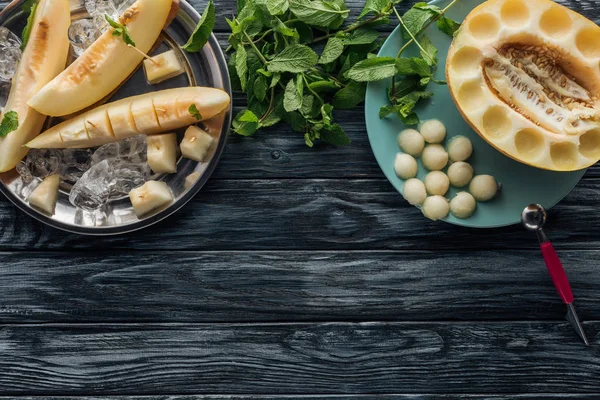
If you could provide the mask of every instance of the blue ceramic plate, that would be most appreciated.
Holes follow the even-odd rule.
[[[462,220],[449,215],[444,221],[468,227],[485,228],[499,227],[519,223],[521,213],[524,207],[532,203],[539,203],[549,209],[567,195],[576,186],[586,170],[565,173],[541,170],[520,163],[505,156],[481,139],[462,118],[452,100],[447,86],[432,84],[427,89],[435,93],[432,99],[416,110],[422,120],[438,118],[447,126],[448,138],[458,135],[464,135],[472,141],[475,152],[469,161],[477,174],[491,174],[502,184],[502,193],[495,199],[486,203],[478,203],[477,211],[471,218]],[[381,81],[368,84],[365,106],[365,116],[369,140],[375,156],[386,177],[401,194],[404,181],[396,176],[393,165],[396,154],[400,151],[397,142],[397,134],[407,127],[396,117],[390,116],[382,120],[378,116],[380,107],[388,104],[386,92],[392,79]],[[439,62],[436,79],[445,80],[444,72],[447,53],[452,39],[440,32],[434,24],[427,30],[427,34],[439,50],[438,56]],[[379,55],[395,57],[404,41],[398,26],[383,45]],[[462,0],[449,10],[448,16],[461,22],[472,9],[483,2],[483,0]],[[423,179],[427,172],[419,160],[419,169],[418,178]],[[443,8],[450,0],[436,0],[431,3]],[[452,188],[445,196],[451,199],[459,190]],[[415,55],[414,49],[410,49],[404,55]]]

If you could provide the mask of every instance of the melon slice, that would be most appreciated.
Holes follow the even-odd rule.
[[[449,51],[446,67],[446,73],[450,92],[461,114],[480,136],[501,152],[519,161],[539,168],[557,171],[572,171],[588,167],[600,160],[600,103],[598,99],[600,92],[600,27],[582,16],[549,0],[489,0],[473,10],[466,18]]]
[[[120,36],[113,36],[114,29],[110,28],[105,32],[75,61],[62,73],[46,85],[29,101],[29,105],[43,114],[53,116],[63,116],[75,113],[90,106],[99,101],[120,85],[137,67],[143,59],[143,55],[134,49],[128,47]],[[171,11],[172,0],[138,0],[120,16],[120,23],[126,25],[132,38],[135,42],[138,49],[146,53],[152,48],[163,28]]]
[[[0,172],[11,170],[26,155],[28,150],[22,146],[37,136],[42,129],[46,116],[29,107],[27,103],[42,87],[62,71],[65,67],[69,50],[68,33],[70,22],[69,4],[67,0],[41,0],[37,8],[29,41],[25,49],[12,82],[12,86],[6,106],[0,116],[0,122],[5,114],[12,111],[18,113],[19,128],[0,139]]]

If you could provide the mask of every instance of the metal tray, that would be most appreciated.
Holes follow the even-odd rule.
[[[214,170],[224,149],[231,121],[231,105],[228,111],[199,125],[217,139],[205,161],[200,163],[184,158],[178,159],[177,174],[155,176],[151,179],[166,181],[174,195],[174,201],[167,207],[140,219],[135,214],[128,197],[111,200],[107,206],[96,212],[87,212],[73,206],[69,201],[70,185],[62,183],[55,215],[51,217],[29,206],[25,198],[21,193],[24,183],[15,170],[0,174],[0,191],[15,205],[30,216],[52,227],[71,232],[89,235],[113,235],[135,231],[159,222],[185,205],[205,184]],[[231,95],[231,87],[225,58],[214,35],[199,53],[186,53],[178,47],[186,42],[200,18],[198,12],[184,0],[181,0],[179,12],[173,22],[163,32],[154,52],[158,53],[170,49],[175,49],[187,64],[187,73],[155,85],[148,85],[141,67],[115,92],[110,101],[139,94],[170,88],[190,86],[204,86],[220,88]],[[14,0],[0,14],[0,26],[5,26],[16,33],[20,32],[25,23],[25,17],[20,9],[25,0]],[[199,175],[194,185],[185,189],[185,178],[196,171]],[[81,11],[71,0],[72,18],[79,19]]]

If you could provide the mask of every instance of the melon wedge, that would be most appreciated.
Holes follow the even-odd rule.
[[[220,89],[203,87],[187,87],[159,91],[127,98],[98,107],[57,125],[46,131],[30,142],[25,145],[30,148],[89,148],[116,141],[140,134],[149,135],[173,130],[194,124],[198,122],[189,111],[190,106],[194,104],[202,116],[203,120],[207,120],[219,114],[229,108],[230,98],[228,94]]]
[[[46,85],[30,100],[29,105],[43,114],[53,116],[65,116],[87,108],[99,101],[119,86],[137,67],[143,59],[143,55],[134,49],[128,47],[120,36],[113,36],[114,29],[110,28],[99,37],[89,48],[62,73]],[[172,0],[137,0],[120,18],[120,23],[126,25],[138,49],[146,53],[152,48],[163,28],[171,11]]]
[[[600,159],[600,31],[600,27],[582,16],[550,0],[488,0],[468,14],[448,53],[446,68],[448,85],[455,103],[465,119],[480,136],[505,155],[531,166],[554,171],[573,171],[591,166]]]
[[[69,50],[68,33],[70,22],[70,13],[68,0],[41,0],[37,8],[29,41],[25,49],[12,82],[12,86],[6,106],[0,116],[0,121],[7,112],[13,111],[18,114],[19,126],[17,130],[0,139],[0,172],[11,170],[27,153],[27,149],[22,146],[38,135],[42,128],[46,117],[28,106],[27,102],[47,83],[62,71],[65,67]]]

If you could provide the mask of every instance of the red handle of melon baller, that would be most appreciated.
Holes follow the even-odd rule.
[[[551,278],[557,290],[563,301],[566,305],[573,303],[574,299],[570,285],[567,276],[559,258],[551,242],[548,241],[540,243],[541,251]]]

